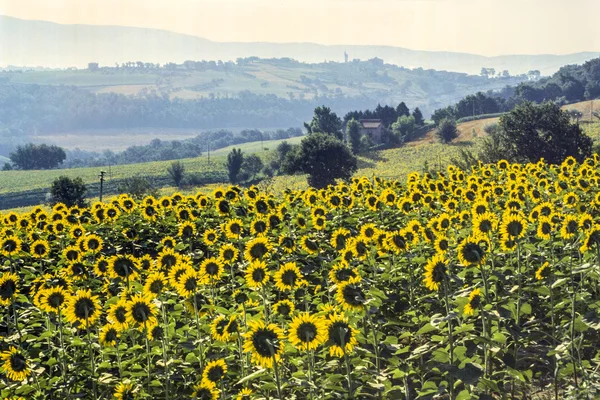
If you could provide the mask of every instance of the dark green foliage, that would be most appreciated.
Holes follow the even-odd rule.
[[[453,107],[452,106],[448,106],[448,107],[440,109],[435,110],[435,111],[432,115],[431,119],[433,120],[437,127],[438,124],[439,125],[442,120],[448,118],[455,119],[455,112]]]
[[[507,151],[506,146],[503,141],[500,125],[495,123],[484,126],[484,131],[488,134],[481,143],[480,151],[476,154],[471,150],[464,148],[460,148],[458,156],[451,159],[451,163],[466,171],[470,171],[472,166],[477,166],[480,162],[486,164],[496,163],[503,159],[513,163],[514,160],[510,153]]]
[[[358,154],[361,150],[361,128],[360,124],[357,120],[353,119],[347,123],[346,129],[347,135],[347,139],[354,154]]]
[[[331,184],[335,184],[335,179],[349,179],[357,169],[357,160],[347,145],[331,135],[320,133],[310,135],[303,140],[298,148],[290,152],[282,166],[285,172],[291,174],[299,172],[308,174],[308,183],[315,188],[324,188]]]
[[[158,193],[156,189],[148,179],[148,178],[141,176],[132,176],[124,179],[118,187],[118,191],[121,193],[126,193],[138,200],[143,198],[148,195],[151,195],[156,197]]]
[[[244,171],[253,178],[261,171],[263,167],[263,163],[261,158],[258,155],[252,154],[251,155],[245,156],[242,165],[242,170]]]
[[[2,171],[8,171],[13,170],[13,167],[11,163],[6,162],[6,164],[5,162],[2,168]]]
[[[410,116],[410,111],[408,107],[406,106],[405,102],[401,102],[397,107],[396,109],[398,117],[403,116]]]
[[[85,196],[87,189],[81,178],[77,177],[72,179],[66,176],[61,176],[54,180],[50,189],[50,204],[53,205],[57,203],[63,203],[69,207],[75,206],[84,207],[85,205]]]
[[[303,124],[309,133],[325,133],[333,135],[340,140],[343,139],[341,119],[335,113],[331,112],[331,108],[323,106],[315,108],[313,117],[310,123]]]
[[[399,117],[397,121],[392,125],[392,131],[394,140],[396,144],[401,144],[409,137],[414,133],[416,127],[415,118],[412,116],[404,116]]]
[[[579,125],[571,123],[569,113],[561,110],[559,105],[550,102],[546,102],[539,105],[530,102],[526,102],[500,118],[500,124],[502,131],[502,140],[506,145],[507,154],[513,154],[516,160],[535,162],[542,158],[547,162],[553,164],[560,164],[567,156],[573,156],[580,162],[586,157],[591,156],[592,140],[584,134]]]
[[[234,147],[228,155],[227,160],[226,166],[228,170],[228,175],[229,181],[233,184],[237,182],[239,172],[240,172],[244,160],[244,156],[240,148],[236,149]]]
[[[65,150],[57,146],[49,146],[45,144],[36,145],[32,143],[30,143],[23,146],[18,146],[16,150],[11,153],[9,157],[16,168],[24,170],[29,170],[50,169],[58,167],[66,158]]]
[[[436,134],[439,140],[443,143],[448,143],[458,136],[457,126],[455,120],[450,118],[445,118],[440,121],[436,131]]]
[[[177,187],[180,187],[184,177],[185,171],[185,167],[183,163],[179,161],[175,161],[168,167],[167,171],[169,175],[172,179],[174,183]]]
[[[424,119],[423,115],[421,111],[417,106],[413,111],[412,116],[414,119],[416,125],[419,126],[423,126],[425,122]]]

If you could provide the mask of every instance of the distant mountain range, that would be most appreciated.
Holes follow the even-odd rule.
[[[263,58],[288,57],[304,62],[344,61],[344,52],[348,53],[350,60],[357,59],[365,60],[377,57],[388,63],[406,67],[453,71],[479,75],[482,67],[495,68],[497,72],[508,70],[511,75],[525,73],[530,70],[539,70],[544,75],[550,75],[566,64],[580,64],[590,59],[600,56],[599,52],[584,52],[565,55],[512,55],[489,57],[464,53],[421,51],[389,46],[339,45],[328,46],[310,43],[251,43],[217,42],[194,36],[179,34],[163,30],[131,27],[83,25],[67,25],[44,21],[32,21],[0,15],[0,66],[55,67],[85,66],[89,62],[97,62],[103,65],[112,65],[129,61],[140,61],[158,63],[176,62],[180,63],[186,60],[211,60],[234,61],[238,58],[254,56]]]

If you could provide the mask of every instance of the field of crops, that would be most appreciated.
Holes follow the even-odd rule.
[[[410,173],[406,182],[363,178],[325,190],[288,191],[278,196],[256,189],[222,188],[206,194],[146,198],[138,203],[127,197],[81,210],[58,205],[50,213],[40,208],[24,214],[7,213],[0,217],[0,394],[2,398],[42,399],[175,398],[228,399],[294,398],[468,399],[519,398],[594,398],[600,394],[599,290],[600,224],[599,160],[595,158],[578,164],[572,158],[553,168],[542,163],[523,165],[502,162],[466,172],[450,167],[441,175]]]

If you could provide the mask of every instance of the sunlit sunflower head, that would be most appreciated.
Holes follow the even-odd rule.
[[[252,362],[264,368],[273,368],[273,362],[280,362],[284,349],[284,335],[281,328],[274,324],[270,324],[266,325],[263,321],[255,320],[248,323],[249,330],[245,335],[245,339],[243,347],[244,352],[251,353]]]
[[[313,238],[309,236],[305,235],[301,237],[300,242],[301,248],[307,253],[311,255],[316,255],[319,251],[319,245],[318,241]]]
[[[180,278],[187,270],[192,268],[192,266],[188,264],[182,263],[178,263],[180,264],[177,264],[169,271],[168,278],[170,285],[174,288],[177,286]]]
[[[219,238],[218,232],[214,229],[209,228],[204,231],[203,236],[202,234],[204,244],[208,246],[211,246],[217,242]]]
[[[480,266],[485,260],[485,241],[483,236],[475,234],[466,238],[458,245],[457,250],[459,262],[464,266]]]
[[[490,234],[496,230],[498,226],[498,220],[495,214],[488,212],[482,213],[474,213],[472,223],[474,231],[478,233],[485,234]]]
[[[335,284],[340,284],[348,281],[351,279],[359,276],[358,269],[351,267],[345,263],[340,263],[333,266],[333,268],[329,272],[329,277],[331,281]]]
[[[304,277],[302,273],[295,262],[288,262],[281,266],[278,270],[274,275],[274,279],[276,287],[280,290],[285,291],[292,290],[302,285]]]
[[[65,259],[70,262],[76,262],[81,260],[81,252],[78,246],[68,246],[63,250],[62,254]]]
[[[253,393],[252,389],[247,388],[243,388],[236,394],[234,399],[237,400],[251,400],[253,397],[254,391]]]
[[[444,282],[447,277],[448,269],[447,264],[445,261],[445,256],[442,254],[437,254],[431,258],[428,262],[425,267],[424,280],[425,286],[430,290],[435,291],[439,290],[440,285]]]
[[[219,257],[225,264],[230,265],[234,264],[238,259],[239,255],[239,251],[237,247],[230,243],[225,243],[220,247],[219,252]]]
[[[137,389],[132,382],[128,380],[124,380],[124,381],[119,383],[115,388],[114,393],[114,398],[121,400],[135,400],[137,397]]]
[[[158,297],[162,293],[164,289],[167,284],[167,280],[163,273],[159,271],[157,271],[150,274],[146,279],[143,288],[143,293],[150,297]]]
[[[315,315],[311,315],[307,313],[303,313],[293,318],[290,324],[288,338],[289,342],[299,350],[303,351],[314,350],[327,340],[327,331],[326,320],[322,317]]]
[[[185,298],[188,298],[196,293],[199,289],[201,285],[202,280],[200,275],[197,271],[192,268],[188,268],[179,278],[176,286],[175,287],[179,295]]]
[[[350,231],[345,228],[338,228],[332,233],[330,241],[331,246],[336,250],[339,251],[343,250],[345,248],[347,239],[350,237]]]
[[[273,309],[275,314],[286,318],[290,316],[294,313],[295,308],[294,304],[290,300],[284,299],[285,300],[281,300],[273,305]]]
[[[561,238],[568,240],[573,238],[579,231],[579,222],[576,216],[572,215],[566,215],[563,220],[561,225],[560,232]]]
[[[393,253],[397,254],[401,254],[407,250],[409,246],[409,243],[405,235],[402,231],[395,231],[388,234],[387,241],[387,246]]]
[[[226,342],[230,340],[231,336],[227,328],[229,324],[229,319],[222,315],[218,315],[212,322],[210,326],[211,334],[214,339],[219,341]]]
[[[344,310],[359,312],[364,310],[365,306],[366,298],[361,282],[360,276],[356,276],[338,284],[336,295],[336,300]]]
[[[481,302],[481,291],[479,288],[475,288],[477,289],[472,290],[469,296],[467,304],[464,306],[463,313],[468,316],[473,315],[475,310],[478,308]]]
[[[124,280],[128,279],[133,280],[137,275],[137,271],[139,270],[139,266],[137,264],[137,259],[131,255],[121,254],[111,257],[109,260],[109,273],[112,278],[119,278]]]
[[[541,267],[536,270],[535,276],[538,281],[541,281],[547,279],[551,274],[551,270],[549,262],[544,262]]]
[[[515,251],[517,244],[516,239],[509,236],[507,236],[503,235],[500,240],[500,246],[501,250],[507,253],[511,253]]]
[[[94,274],[99,277],[106,275],[109,271],[109,261],[106,257],[102,256],[97,258],[94,264]]]
[[[243,229],[243,222],[239,219],[231,219],[222,225],[222,230],[228,239],[238,239],[242,235]]]
[[[171,236],[166,236],[160,242],[163,248],[170,249],[174,249],[177,244],[176,240]]]
[[[333,314],[326,320],[327,338],[327,343],[329,346],[329,352],[332,357],[344,357],[344,355],[352,352],[354,348],[358,343],[356,338],[358,333],[358,331],[348,323],[348,318],[342,314]]]
[[[113,325],[107,322],[101,329],[99,335],[99,340],[100,344],[106,347],[112,347],[116,345],[119,338],[119,330]]]
[[[157,306],[153,303],[152,298],[144,295],[137,295],[132,295],[131,299],[127,303],[127,321],[130,325],[138,327],[139,330],[149,329],[157,324],[157,317],[158,311]]]
[[[97,254],[102,251],[103,247],[103,239],[99,236],[95,234],[90,234],[82,237],[80,240],[82,240],[82,245],[84,252],[93,254]]]
[[[218,359],[209,362],[206,364],[202,373],[202,379],[216,384],[223,379],[227,372],[227,365],[223,359]]]
[[[251,262],[255,260],[264,260],[269,257],[272,246],[268,239],[264,237],[256,237],[247,242],[245,247],[244,256],[245,260]]]
[[[206,259],[202,261],[199,268],[202,280],[207,283],[213,284],[221,279],[224,269],[224,263],[218,258],[212,257]]]
[[[212,382],[203,379],[200,383],[193,386],[193,390],[192,397],[193,399],[210,400],[219,400],[220,392]]]
[[[32,372],[29,366],[25,353],[13,346],[11,346],[7,351],[0,353],[0,357],[3,362],[1,369],[8,379],[18,382],[24,381]]]
[[[19,277],[15,273],[5,272],[0,275],[0,305],[6,306],[10,305],[18,293],[18,287]]]
[[[592,250],[600,250],[600,224],[594,224],[590,229],[586,231],[585,237],[583,239],[583,243],[579,250],[582,252],[588,252]]]
[[[40,300],[41,309],[46,312],[59,312],[68,301],[68,294],[64,288],[60,286],[55,286],[43,290],[43,294]]]
[[[44,240],[37,240],[31,244],[30,249],[30,253],[34,258],[41,259],[47,257],[49,254],[49,250],[50,250],[48,242]]]
[[[516,239],[524,237],[526,232],[527,224],[526,220],[520,216],[516,215],[508,214],[504,214],[500,227],[500,231],[503,236],[507,236]]]
[[[164,249],[157,255],[157,265],[161,270],[166,271],[170,271],[170,269],[181,261],[181,256],[172,249]]]
[[[267,267],[266,262],[257,260],[251,262],[247,269],[245,273],[245,277],[246,283],[250,288],[257,289],[261,288],[269,281],[270,277],[270,273]]]
[[[550,217],[544,216],[540,216],[537,221],[538,222],[536,232],[537,237],[543,240],[547,240],[551,239],[551,236],[554,231],[555,225]]]
[[[79,324],[84,327],[88,327],[92,325],[97,321],[101,314],[102,309],[100,305],[99,297],[92,294],[91,290],[79,290],[73,295],[69,296],[65,310],[65,314],[68,321],[73,324]]]

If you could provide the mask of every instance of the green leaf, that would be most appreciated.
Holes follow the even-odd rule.
[[[240,385],[244,383],[245,382],[252,380],[263,375],[267,370],[263,368],[258,370],[253,373],[246,376],[237,382],[236,385]],[[261,386],[264,387],[264,386],[265,385]]]
[[[438,329],[439,328],[434,327],[431,323],[427,323],[416,332],[416,335],[422,335]]]

